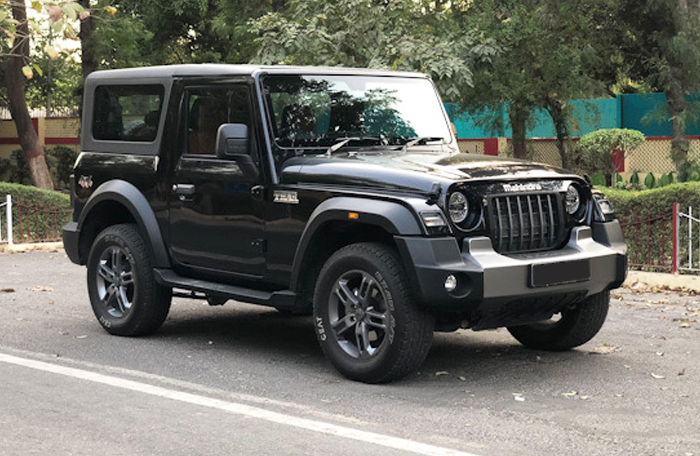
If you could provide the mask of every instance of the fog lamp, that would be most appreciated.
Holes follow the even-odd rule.
[[[456,289],[458,284],[457,279],[454,275],[450,274],[452,275],[448,275],[444,283],[445,290],[448,292],[452,292]]]

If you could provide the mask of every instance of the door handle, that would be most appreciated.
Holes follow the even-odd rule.
[[[180,195],[187,196],[191,196],[195,194],[195,186],[192,184],[175,184],[172,186],[172,190]]]

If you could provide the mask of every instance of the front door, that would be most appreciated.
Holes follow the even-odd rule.
[[[170,203],[170,235],[171,253],[179,267],[185,267],[196,272],[247,278],[261,277],[265,272],[263,233],[264,227],[263,217],[262,182],[261,173],[244,172],[235,160],[217,157],[215,144],[218,127],[224,123],[247,124],[250,137],[250,154],[260,170],[260,152],[257,143],[251,90],[246,84],[234,85],[185,88],[183,114],[187,118],[181,123],[182,145],[183,150],[173,175]]]

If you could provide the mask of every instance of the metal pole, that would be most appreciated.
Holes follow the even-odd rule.
[[[692,268],[693,265],[692,260],[692,207],[689,207],[688,210],[688,233],[689,237],[688,242],[689,268]]]
[[[679,226],[678,207],[678,203],[674,202],[672,206],[672,236],[673,240],[672,253],[672,274],[678,274],[678,232]]]
[[[13,246],[12,228],[13,224],[12,217],[12,200],[11,195],[7,194],[6,197],[7,230],[7,237],[8,245]]]

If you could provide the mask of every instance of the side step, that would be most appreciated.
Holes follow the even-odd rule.
[[[203,293],[243,302],[264,305],[284,309],[294,309],[296,300],[296,295],[293,291],[287,290],[273,292],[269,292],[213,282],[202,280],[184,277],[169,269],[154,269],[155,278],[158,283],[165,286],[184,289]]]

